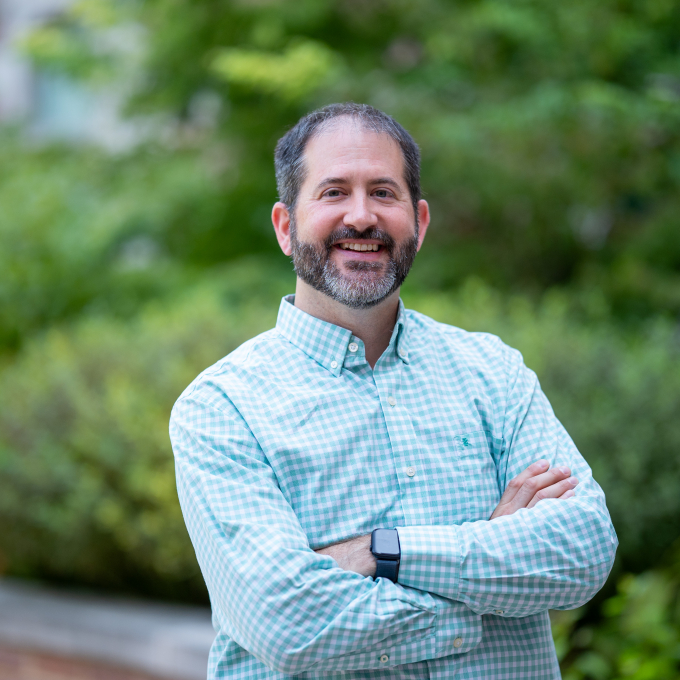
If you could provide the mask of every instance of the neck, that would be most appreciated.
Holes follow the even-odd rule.
[[[366,358],[372,368],[388,346],[397,318],[399,302],[399,293],[398,289],[382,302],[367,309],[354,309],[340,303],[313,288],[298,278],[296,288],[295,306],[314,317],[349,330],[364,342]]]

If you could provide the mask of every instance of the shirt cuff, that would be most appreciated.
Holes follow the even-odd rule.
[[[482,639],[483,632],[482,617],[471,610],[463,603],[442,598],[436,597],[437,609],[436,658],[440,658],[455,654],[466,653],[478,646]]]
[[[453,600],[458,600],[461,581],[461,573],[463,561],[463,542],[461,538],[461,527],[454,525],[438,526],[419,526],[397,527],[401,552],[398,582],[403,585],[428,592],[438,594]]]

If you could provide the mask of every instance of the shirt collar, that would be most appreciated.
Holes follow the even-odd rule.
[[[276,327],[280,334],[314,360],[336,376],[340,375],[351,342],[362,343],[349,330],[319,319],[294,306],[295,295],[287,295],[281,301]],[[403,303],[400,299],[398,317],[387,349],[394,352],[404,363],[408,363],[407,328],[406,316]]]

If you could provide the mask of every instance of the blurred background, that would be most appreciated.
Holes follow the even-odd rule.
[[[206,605],[207,595],[178,507],[167,424],[173,401],[198,372],[255,334],[273,326],[280,297],[294,289],[292,267],[276,246],[268,213],[276,197],[272,158],[275,142],[305,111],[333,101],[364,101],[387,111],[408,128],[422,147],[423,185],[434,223],[403,291],[406,304],[449,324],[494,333],[521,350],[604,490],[621,541],[615,568],[604,591],[586,607],[554,616],[554,633],[566,680],[680,678],[680,2],[676,0],[225,0],[0,0],[0,572],[9,577],[171,602]]]

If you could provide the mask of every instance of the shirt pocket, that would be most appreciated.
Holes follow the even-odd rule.
[[[484,429],[454,436],[459,468],[465,486],[466,508],[465,515],[467,521],[488,520],[496,507],[500,499],[500,494],[497,477],[497,469],[490,452],[487,436]]]

